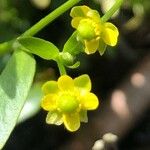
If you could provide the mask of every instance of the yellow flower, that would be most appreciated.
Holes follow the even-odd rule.
[[[106,48],[106,45],[113,46],[117,45],[117,41],[119,33],[117,27],[111,23],[107,22],[106,23],[102,23],[101,20],[99,13],[95,10],[93,10],[86,6],[77,6],[73,8],[72,9],[70,14],[72,18],[73,18],[71,24],[73,28],[77,29],[78,35],[78,37],[77,38],[83,42],[85,46],[85,53],[90,54],[95,53],[97,49],[99,51],[101,55],[103,54]]]
[[[48,111],[48,114],[46,118],[46,122],[49,124],[61,125],[63,123],[68,130],[72,132],[78,130],[80,126],[80,121],[83,122],[87,122],[87,110],[93,110],[97,108],[99,104],[99,103],[98,99],[96,95],[90,92],[91,88],[91,82],[89,76],[85,74],[73,79],[67,75],[64,75],[59,78],[57,82],[55,81],[49,81],[44,84],[42,88],[43,91],[45,95],[42,100],[41,105],[41,106],[44,110]]]

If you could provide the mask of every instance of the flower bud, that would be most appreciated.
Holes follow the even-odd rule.
[[[66,52],[61,52],[60,55],[60,59],[61,57],[63,64],[64,62],[64,65],[68,66],[72,66],[74,62],[74,58],[70,53]]]

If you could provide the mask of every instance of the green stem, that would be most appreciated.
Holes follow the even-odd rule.
[[[12,45],[14,41],[15,40],[12,40],[7,42],[1,43],[0,44],[0,56],[12,50]]]
[[[52,12],[38,22],[26,31],[21,35],[22,37],[25,36],[32,36],[39,32],[42,29],[54,20],[61,15],[66,11],[72,7],[72,6],[81,1],[82,0],[68,0],[67,2],[63,4]],[[0,44],[0,55],[3,54],[12,50],[12,48],[13,42],[16,40],[12,40],[7,42],[1,43]]]
[[[59,59],[57,62],[57,64],[59,69],[60,75],[65,75],[66,73],[67,75],[66,70],[63,64]]]
[[[68,0],[68,1],[56,9],[45,17],[38,22],[24,33],[22,36],[32,36],[36,34],[37,33],[46,26],[54,20],[61,15],[66,11],[72,7],[72,6],[81,1],[82,0]]]
[[[116,0],[115,4],[110,8],[111,9],[107,11],[105,15],[101,18],[101,20],[103,23],[108,21],[117,10],[119,9],[123,2],[123,0]]]

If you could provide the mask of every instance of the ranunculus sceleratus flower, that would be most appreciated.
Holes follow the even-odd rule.
[[[117,43],[117,41],[119,33],[117,27],[111,23],[110,22],[102,23],[101,20],[99,13],[95,10],[88,8],[90,7],[84,6],[77,6],[73,7],[70,14],[73,19],[72,20],[71,24],[76,30],[77,28],[78,37],[77,35],[78,40],[81,40],[85,46],[85,53],[90,54],[95,53],[97,49],[99,51],[101,55],[104,53],[106,46],[107,45],[111,46],[115,46]]]
[[[63,123],[68,130],[72,132],[78,130],[80,126],[80,122],[87,122],[87,110],[93,110],[97,108],[99,104],[99,103],[98,99],[96,95],[90,92],[91,90],[91,82],[89,76],[85,74],[73,79],[67,75],[62,75],[64,76],[59,77],[58,81],[49,81],[44,84],[42,88],[43,91],[45,95],[44,96],[41,103],[41,107],[48,112],[46,119],[46,122],[49,124],[61,125]]]

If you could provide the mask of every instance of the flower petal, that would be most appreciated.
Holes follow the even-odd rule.
[[[67,129],[68,130],[72,132],[73,132],[79,129],[80,125],[80,118],[78,113],[74,113],[76,114],[64,114],[63,117],[64,124]]]
[[[108,28],[114,31],[117,37],[119,34],[119,32],[116,26],[109,22],[108,22],[104,24],[105,28]]]
[[[80,21],[81,21],[82,17],[76,17],[74,18],[73,18],[71,22],[71,26],[77,29],[78,26]]]
[[[57,106],[56,105],[56,100],[57,96],[54,94],[49,94],[45,96],[44,96],[43,100],[42,98],[41,106],[44,110],[48,111],[53,110],[55,110]]]
[[[53,112],[48,112],[46,119],[46,123],[49,124],[61,125],[63,123],[62,114],[57,111],[51,111]]]
[[[87,123],[88,122],[87,111],[85,110],[81,110],[80,113],[80,121],[83,122]]]
[[[92,93],[86,93],[86,95],[84,95],[81,99],[81,100],[82,109],[89,110],[93,110],[97,108],[99,104],[99,103],[98,99],[96,95]]]
[[[70,16],[74,18],[75,17],[86,17],[86,15],[90,9],[90,8],[84,5],[82,6],[76,6],[71,9]]]
[[[98,23],[100,23],[100,16],[98,12],[99,11],[93,10],[92,9],[88,11],[87,16],[93,20]]]
[[[59,89],[64,90],[64,91],[67,90],[72,90],[74,86],[74,83],[72,78],[67,75],[65,75],[61,76],[58,80],[58,85]]]
[[[88,92],[91,90],[91,82],[90,78],[87,74],[83,74],[85,75],[82,75],[74,79],[74,85],[78,88],[82,90],[84,90]]]
[[[42,89],[45,95],[46,94],[54,93],[58,92],[58,86],[56,81],[49,81],[45,83],[42,87]]]
[[[104,30],[103,28],[102,35],[101,36],[104,41],[107,45],[114,46],[117,44],[117,41],[119,33],[118,30],[113,24],[109,23],[105,23],[104,26]]]
[[[85,53],[90,54],[91,54],[95,53],[98,48],[99,44],[99,39],[93,39],[91,40],[87,41],[89,40],[85,40]]]

